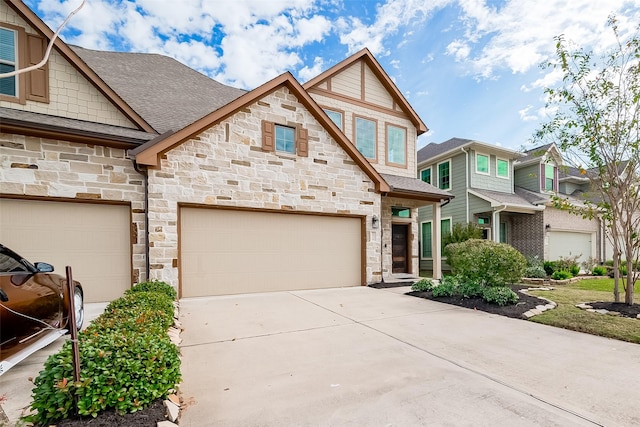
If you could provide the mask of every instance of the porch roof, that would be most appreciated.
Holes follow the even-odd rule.
[[[389,186],[390,190],[388,196],[414,199],[433,202],[438,202],[452,199],[454,196],[448,192],[440,189],[419,179],[382,173],[380,174]]]
[[[513,193],[508,193],[479,189],[470,189],[469,193],[474,195],[491,203],[491,207],[496,207],[505,206],[505,211],[516,212],[534,213],[536,211],[544,210],[544,205],[541,206],[533,204],[531,202],[517,194]]]

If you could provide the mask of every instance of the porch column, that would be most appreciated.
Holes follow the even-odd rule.
[[[492,225],[492,229],[493,227],[492,234],[492,240],[495,242],[500,242],[500,211],[495,211],[493,212]]]
[[[432,216],[433,220],[432,225],[432,247],[433,279],[441,279],[442,275],[441,262],[442,262],[441,255],[441,204],[437,202],[432,205],[433,212]]]

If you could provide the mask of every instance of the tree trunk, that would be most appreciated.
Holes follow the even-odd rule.
[[[619,282],[620,280],[620,254],[616,244],[614,244],[613,264],[614,274],[614,300],[616,303],[620,302]]]

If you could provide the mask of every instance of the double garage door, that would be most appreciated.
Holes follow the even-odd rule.
[[[42,261],[53,265],[57,274],[65,276],[65,266],[71,265],[74,279],[82,283],[86,302],[105,302],[120,297],[131,285],[131,232],[130,209],[128,205],[89,204],[85,203],[4,199],[0,199],[0,242],[32,262]]]
[[[187,297],[351,286],[362,285],[363,234],[361,218],[253,211],[183,207],[180,211],[180,232],[181,296]]]

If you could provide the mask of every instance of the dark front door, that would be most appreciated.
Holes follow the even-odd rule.
[[[409,225],[405,224],[392,224],[392,273],[408,273],[408,245]]]

